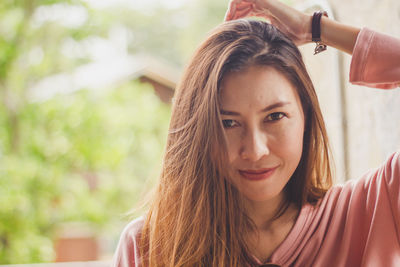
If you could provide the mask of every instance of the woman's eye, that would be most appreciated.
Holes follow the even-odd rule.
[[[225,128],[232,128],[238,125],[237,124],[234,120],[222,120],[223,126]]]
[[[280,112],[277,112],[273,113],[267,116],[267,121],[276,121],[280,120],[287,115],[283,114],[285,113]]]

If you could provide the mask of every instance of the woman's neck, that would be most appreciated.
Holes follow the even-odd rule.
[[[298,211],[294,204],[288,204],[285,208],[286,202],[285,198],[283,193],[275,198],[267,201],[255,201],[247,200],[245,204],[246,211],[248,215],[255,224],[258,231],[272,230],[271,228],[276,225],[278,225],[287,221],[295,221]],[[276,217],[278,213],[284,207],[283,214],[277,218]]]
[[[300,209],[295,204],[290,203],[285,207],[285,203],[283,198],[279,198],[265,202],[250,202],[246,203],[246,210],[249,216],[255,224],[256,228],[249,232],[246,237],[248,245],[253,256],[257,258],[262,263],[269,259],[278,246],[283,242],[295,224]],[[277,217],[278,213],[283,206],[285,208],[281,216]]]

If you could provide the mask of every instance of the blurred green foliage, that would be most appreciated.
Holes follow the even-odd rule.
[[[54,258],[51,240],[58,224],[70,221],[82,221],[90,223],[100,231],[119,219],[121,214],[133,207],[143,194],[149,179],[156,177],[166,136],[170,107],[160,101],[150,86],[132,82],[100,94],[84,90],[70,95],[59,95],[45,102],[39,103],[28,103],[20,110],[19,119],[20,128],[19,153],[5,153],[1,155],[0,202],[0,263],[22,263],[44,261],[50,261]],[[6,128],[2,127],[2,137]]]
[[[33,102],[29,99],[28,88],[38,80],[52,74],[68,71],[91,59],[87,58],[71,59],[62,54],[60,47],[67,37],[78,41],[92,35],[101,35],[107,25],[92,28],[90,19],[78,29],[72,29],[56,23],[35,24],[32,18],[34,10],[45,4],[81,4],[76,1],[3,1],[0,8],[0,94],[2,102],[0,108],[0,264],[52,261],[54,257],[53,242],[55,231],[60,223],[71,221],[86,221],[99,230],[104,229],[116,221],[138,201],[146,187],[146,180],[156,177],[166,136],[169,117],[170,107],[162,103],[154,93],[153,88],[133,81],[101,92],[82,90],[73,94],[61,94],[42,102]],[[30,62],[32,51],[43,55],[39,62]],[[95,11],[88,9],[92,17]]]

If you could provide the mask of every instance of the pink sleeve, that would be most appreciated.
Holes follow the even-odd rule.
[[[126,226],[122,233],[116,250],[114,256],[113,260],[112,267],[141,267],[140,260],[138,244],[138,236],[143,225],[143,218],[138,218],[130,223]]]
[[[387,35],[373,31],[367,28],[363,28],[358,35],[354,49],[350,69],[350,82],[354,84],[384,89],[392,89],[400,86],[400,39]]]

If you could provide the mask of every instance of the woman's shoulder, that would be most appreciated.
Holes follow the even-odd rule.
[[[125,232],[131,234],[137,234],[142,229],[144,222],[144,216],[141,216],[131,221],[125,226],[124,231]]]
[[[143,227],[144,221],[144,217],[142,216],[132,221],[126,225],[122,232],[116,251],[114,255],[112,267],[136,267],[141,266],[140,261],[138,243],[139,236]]]
[[[379,167],[371,169],[366,172],[359,178],[355,179],[351,179],[343,183],[338,184],[332,187],[321,201],[324,202],[333,202],[337,205],[337,201],[342,202],[349,202],[356,203],[354,202],[365,203],[366,199],[373,200],[377,200],[379,196],[385,195],[396,196],[400,190],[400,152],[395,152],[390,155]]]
[[[349,266],[348,258],[355,261],[371,263],[378,262],[377,266],[395,266],[386,264],[390,257],[383,258],[376,255],[388,255],[394,252],[398,254],[398,248],[400,217],[400,153],[396,152],[389,156],[380,167],[370,170],[360,178],[351,180],[343,184],[333,186],[318,203],[307,203],[303,206],[292,230],[286,239],[273,255],[273,260],[285,266],[291,265],[295,261],[301,266],[328,266],[327,262],[334,262],[336,266]]]
[[[330,189],[333,191],[340,191],[344,188],[349,188],[353,187],[357,184],[362,183],[369,183],[375,180],[383,178],[388,182],[388,180],[398,177],[400,174],[400,151],[397,151],[388,156],[385,161],[375,168],[370,169],[364,173],[361,177],[355,179],[351,179],[343,183],[338,183],[340,184],[335,185]]]
[[[144,223],[144,216],[141,216],[129,222],[124,228],[121,235],[122,237],[135,238],[140,234],[142,228]]]

